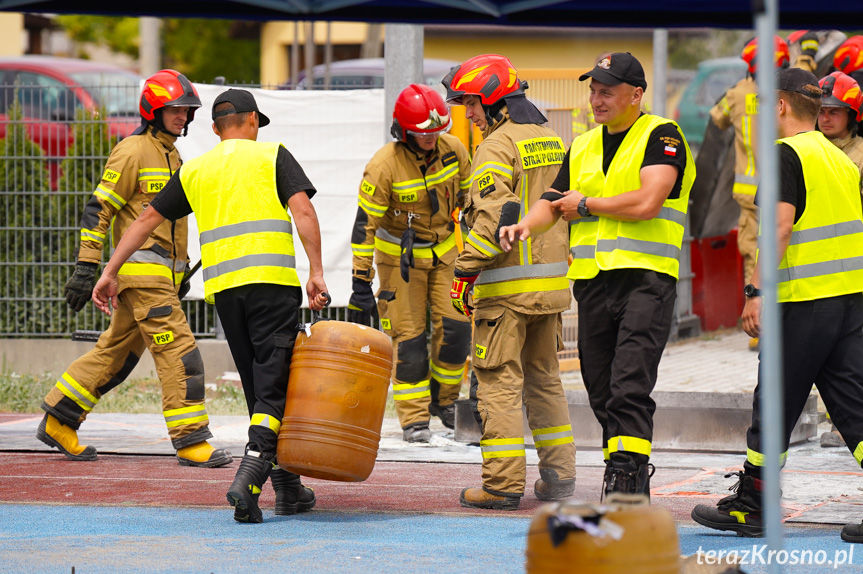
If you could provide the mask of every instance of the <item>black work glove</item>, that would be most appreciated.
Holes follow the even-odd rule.
[[[178,291],[178,297],[181,301],[187,295],[191,287],[191,273],[190,275],[191,268],[187,262],[184,269],[184,276],[180,283]]]
[[[372,291],[370,282],[357,277],[352,277],[352,294],[349,300],[347,315],[347,321],[356,323],[373,327],[378,319],[378,313],[376,300]]]
[[[72,310],[76,313],[83,309],[85,305],[91,298],[95,283],[95,276],[97,264],[88,262],[78,262],[72,275],[66,283],[64,289],[64,295],[67,303]]]
[[[414,267],[413,246],[416,237],[416,233],[412,228],[408,228],[403,233],[400,244],[401,246],[400,269],[401,278],[406,282],[409,282],[410,276],[410,268]]]
[[[805,56],[808,56],[814,59],[820,47],[818,35],[815,31],[809,31],[800,38],[801,53]]]

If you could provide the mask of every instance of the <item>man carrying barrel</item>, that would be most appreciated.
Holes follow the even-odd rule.
[[[125,234],[94,289],[93,299],[98,308],[109,314],[117,304],[117,269],[159,223],[176,219],[194,211],[199,227],[206,301],[216,305],[244,390],[251,419],[245,453],[226,498],[235,509],[234,519],[240,522],[263,522],[258,500],[263,485],[270,476],[276,493],[276,515],[287,515],[312,509],[316,501],[312,490],[301,485],[299,476],[274,467],[278,435],[285,406],[288,375],[302,295],[296,270],[292,229],[294,222],[310,263],[310,276],[305,288],[311,309],[321,311],[327,300],[321,257],[319,223],[310,199],[316,191],[293,156],[280,143],[256,142],[259,127],[269,125],[269,118],[260,112],[251,92],[231,88],[217,97],[212,107],[213,131],[223,140],[212,150],[184,164]]]

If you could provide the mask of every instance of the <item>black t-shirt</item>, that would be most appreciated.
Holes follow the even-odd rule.
[[[650,135],[645,151],[645,155],[641,167],[653,165],[671,165],[678,168],[678,175],[675,183],[669,195],[669,199],[679,198],[687,159],[686,149],[683,143],[683,138],[678,128],[669,123],[657,127]],[[610,135],[604,125],[602,129],[603,147],[603,172],[606,174],[613,159],[629,130]],[[560,170],[551,187],[556,190],[562,192],[570,189],[569,163],[571,148],[567,152]]]
[[[795,205],[795,213],[794,224],[800,219],[806,206],[806,189],[801,160],[793,148],[785,143],[781,143],[777,145],[779,150],[780,176],[779,201]],[[760,200],[759,191],[756,191],[755,203],[760,206]]]
[[[311,199],[317,191],[312,185],[297,161],[284,146],[279,146],[276,163],[276,182],[279,199],[281,204],[286,206],[290,197],[299,192],[305,192]],[[165,186],[156,196],[150,204],[164,217],[173,221],[188,215],[193,212],[179,178],[180,170],[173,175]]]

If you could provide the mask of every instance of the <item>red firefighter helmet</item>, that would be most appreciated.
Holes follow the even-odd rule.
[[[861,107],[863,107],[863,93],[858,83],[851,77],[839,71],[836,71],[821,79],[819,83],[822,89],[822,107],[845,107],[853,110],[854,114],[851,114],[851,120],[861,121]]]
[[[846,74],[850,74],[859,70],[863,69],[863,36],[857,35],[849,38],[838,47],[834,56],[834,67]]]
[[[776,68],[781,68],[790,64],[790,57],[787,42],[779,36],[777,34],[774,38],[775,51],[774,56],[774,64]],[[755,38],[746,44],[742,52],[741,57],[748,65],[749,74],[755,74],[757,67],[757,59],[756,61],[758,39]]]
[[[411,84],[400,93],[396,100],[393,112],[393,121],[391,129],[391,133],[395,139],[403,142],[407,140],[407,135],[424,135],[441,133],[449,129],[451,122],[448,108],[442,96],[431,87],[426,85]]]
[[[462,64],[451,69],[450,73],[441,81],[447,90],[446,101],[452,103],[461,104],[462,97],[466,95],[473,95],[478,96],[484,106],[490,106],[509,96],[523,94],[525,85],[517,78],[517,72],[510,60],[500,55],[487,54],[473,57]]]
[[[183,74],[171,69],[165,69],[154,74],[145,80],[140,100],[139,110],[142,117],[148,122],[155,120],[155,111],[163,107],[186,106],[190,107],[187,124],[193,120],[195,109],[201,107],[201,101],[193,85]]]

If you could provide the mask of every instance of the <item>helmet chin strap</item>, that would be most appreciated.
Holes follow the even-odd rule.
[[[410,134],[406,134],[405,140],[403,143],[413,152],[420,157],[425,157],[431,154],[435,149],[427,151],[419,147],[419,146],[414,137]]]

